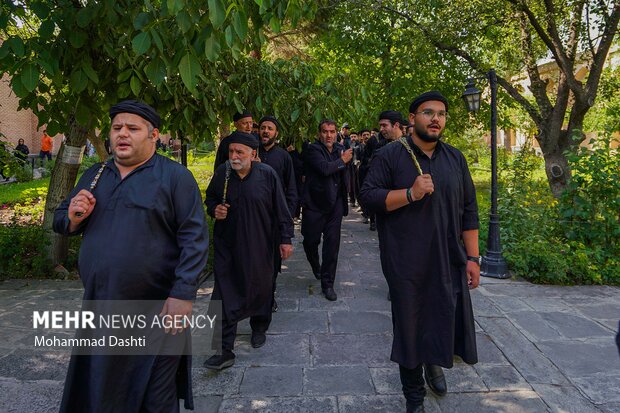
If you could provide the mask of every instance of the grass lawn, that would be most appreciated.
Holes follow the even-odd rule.
[[[50,181],[50,176],[42,179],[25,182],[7,184],[0,186],[0,206],[11,205],[17,203],[29,203],[38,198],[45,199],[48,189]]]

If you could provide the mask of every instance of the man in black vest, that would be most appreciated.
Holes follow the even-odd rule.
[[[328,300],[334,301],[338,298],[333,288],[338,258],[342,217],[348,215],[346,178],[347,172],[347,165],[352,159],[352,149],[346,149],[336,142],[336,123],[332,120],[322,120],[319,125],[319,140],[308,146],[304,153],[304,166],[306,178],[302,203],[303,210],[301,232],[304,237],[303,244],[306,255],[316,278],[321,280],[322,292]],[[322,258],[322,263],[319,262],[318,247],[321,239],[323,235]]]

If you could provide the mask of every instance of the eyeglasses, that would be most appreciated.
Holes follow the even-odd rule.
[[[447,119],[448,117],[448,112],[443,110],[437,111],[427,109],[425,110],[414,113],[417,114],[422,114],[425,118],[429,120],[434,118],[436,114],[439,119]]]

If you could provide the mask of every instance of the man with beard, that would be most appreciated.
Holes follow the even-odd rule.
[[[279,135],[280,125],[277,119],[272,116],[263,116],[259,122],[259,130],[261,143],[258,154],[261,162],[270,166],[276,171],[282,185],[291,217],[295,215],[298,199],[293,162],[287,151],[276,145],[276,141]],[[281,256],[277,250],[274,259],[273,289],[274,297],[272,308],[273,312],[277,311],[278,306],[275,297],[277,275],[281,270]]]
[[[248,134],[252,133],[253,123],[252,114],[248,111],[245,111],[237,113],[233,116],[234,125],[237,131],[243,132]],[[230,141],[230,135],[221,139],[221,140],[217,150],[216,157],[214,163],[214,171],[222,164],[228,159],[228,145]]]
[[[474,322],[469,289],[478,287],[480,272],[478,246],[478,217],[475,190],[465,159],[461,152],[440,140],[447,118],[448,101],[438,92],[431,91],[418,96],[410,106],[409,120],[414,127],[413,136],[388,145],[375,155],[361,191],[361,201],[368,208],[377,213],[381,255],[384,274],[391,292],[394,333],[391,360],[399,364],[401,381],[409,412],[424,412],[424,380],[437,395],[445,395],[447,387],[441,367],[452,368],[454,355],[459,355],[467,364],[475,364],[477,360]]]
[[[335,279],[339,250],[342,218],[348,214],[346,178],[347,164],[352,160],[352,149],[346,149],[336,142],[336,123],[332,120],[322,120],[319,125],[319,140],[306,148],[303,153],[304,157],[304,167],[306,179],[302,201],[302,223],[301,232],[304,237],[303,244],[306,255],[316,278],[321,280],[322,292],[328,300],[333,301],[337,300],[337,295],[333,288]],[[323,235],[322,256],[322,264],[319,260],[318,247],[321,241]]]
[[[80,277],[84,286],[84,300],[164,300],[162,315],[190,317],[198,286],[198,278],[206,263],[208,251],[208,231],[198,186],[192,175],[184,166],[155,153],[161,120],[155,109],[142,102],[130,100],[121,102],[110,109],[111,126],[110,139],[113,159],[94,166],[84,173],[73,190],[55,211],[53,227],[56,232],[66,235],[82,234],[79,261]],[[191,385],[191,360],[190,356],[156,355],[94,355],[73,355],[69,366],[60,412],[110,412],[179,411],[179,398],[185,399],[185,408],[193,409]]]
[[[223,314],[221,336],[221,354],[212,356],[204,364],[207,368],[219,370],[232,366],[236,357],[233,351],[238,322],[249,317],[252,330],[251,345],[255,348],[263,346],[266,340],[266,333],[272,318],[274,255],[277,251],[285,261],[292,253],[293,224],[278,176],[273,168],[260,162],[252,162],[259,144],[253,135],[237,131],[230,135],[229,161],[218,167],[206,191],[205,202],[208,214],[216,219],[213,232],[215,284],[211,300],[221,300]]]

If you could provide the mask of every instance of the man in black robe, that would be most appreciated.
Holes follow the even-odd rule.
[[[306,177],[302,202],[303,209],[301,231],[304,237],[303,244],[306,255],[316,278],[321,280],[322,292],[328,300],[333,301],[337,300],[337,295],[333,288],[335,279],[339,249],[342,218],[348,214],[347,195],[347,165],[352,159],[352,149],[346,149],[336,142],[336,123],[332,120],[322,120],[319,125],[319,140],[306,148],[303,153],[305,176]],[[321,241],[323,235],[322,256],[322,262],[319,261],[318,248]]]
[[[453,355],[458,355],[469,365],[477,362],[474,322],[469,290],[478,286],[480,273],[478,250],[478,219],[475,189],[464,157],[457,149],[440,141],[441,133],[445,127],[448,106],[445,98],[437,92],[427,92],[416,98],[410,106],[409,122],[414,126],[413,137],[405,140],[422,171],[421,175],[406,146],[398,141],[390,143],[375,155],[361,190],[361,202],[369,209],[377,213],[377,223],[383,268],[392,299],[392,312],[394,332],[391,360],[399,364],[401,381],[407,402],[407,412],[424,412],[425,378],[431,390],[442,396],[447,390],[441,367],[450,368],[453,364]]]
[[[260,119],[259,124],[260,144],[258,152],[258,158],[264,163],[272,167],[276,172],[282,185],[291,217],[293,217],[296,211],[298,199],[293,162],[287,151],[277,145],[276,141],[279,135],[280,125],[277,119],[272,116],[265,116]],[[274,297],[271,311],[276,312],[278,307],[275,297],[277,277],[281,270],[281,259],[279,251],[276,249],[274,259],[273,292]]]
[[[197,184],[191,173],[183,166],[155,153],[161,120],[154,108],[138,101],[124,101],[110,108],[111,127],[110,138],[113,159],[94,166],[85,172],[74,189],[55,211],[53,227],[56,232],[67,235],[82,234],[79,261],[79,273],[85,289],[83,300],[166,300],[161,315],[191,316],[199,276],[206,264],[208,248],[208,230]],[[193,409],[191,386],[191,357],[185,356],[141,355],[137,356],[95,355],[73,355],[69,367],[60,412],[137,412],[149,411],[176,412],[179,408],[178,398],[185,398],[185,408]]]
[[[250,134],[252,130],[254,123],[252,118],[252,114],[248,111],[244,111],[233,114],[233,121],[236,131],[242,132]],[[230,140],[230,134],[229,136],[222,138],[219,145],[216,153],[216,157],[214,163],[214,171],[222,164],[228,159],[228,147]]]
[[[287,259],[292,253],[291,239],[294,235],[292,220],[277,173],[268,165],[253,161],[259,144],[255,136],[237,131],[231,135],[229,147],[229,160],[217,169],[206,191],[205,202],[208,214],[216,219],[213,232],[215,285],[211,300],[221,300],[223,313],[221,342],[222,352],[211,357],[205,363],[205,367],[218,370],[232,366],[236,357],[233,351],[238,321],[249,317],[252,330],[251,344],[255,348],[261,347],[266,341],[266,332],[271,321],[273,296],[274,253],[277,249],[282,259]]]

